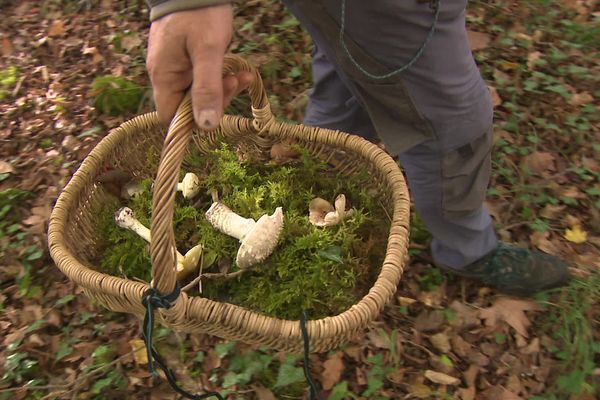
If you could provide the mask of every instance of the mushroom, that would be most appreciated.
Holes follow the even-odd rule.
[[[335,204],[335,209],[328,201],[318,197],[312,200],[309,204],[309,221],[314,225],[320,227],[337,225],[347,216],[349,216],[355,211],[352,209],[345,211],[346,201],[345,194],[341,194],[336,197],[334,204]]]
[[[150,244],[151,238],[150,230],[139,221],[135,217],[133,210],[127,207],[122,207],[115,214],[115,220],[118,226],[131,230]],[[177,250],[177,278],[180,279],[186,276],[196,268],[201,257],[203,249],[201,244],[190,249],[184,256]]]
[[[194,197],[199,192],[200,186],[200,181],[197,175],[193,173],[186,173],[182,181],[177,184],[177,191],[181,191],[184,198],[189,199]]]
[[[241,244],[236,257],[236,263],[241,270],[248,269],[252,266],[266,259],[273,251],[276,246],[283,227],[283,215],[281,207],[277,207],[275,211],[272,215],[263,215],[257,221],[239,216],[222,203],[217,201],[213,203],[205,215],[210,224],[220,231],[239,240]]]

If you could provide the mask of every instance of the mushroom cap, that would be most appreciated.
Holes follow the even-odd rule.
[[[118,226],[125,228],[132,228],[137,222],[135,219],[135,215],[132,209],[128,207],[122,207],[116,211],[114,215],[115,221]]]
[[[184,198],[189,199],[194,197],[199,192],[200,186],[200,181],[197,175],[193,173],[186,173],[181,183],[182,185],[182,193]]]
[[[236,263],[240,269],[247,269],[255,264],[263,261],[271,254],[277,245],[283,226],[283,213],[281,207],[277,207],[275,211],[272,215],[262,215],[254,226],[244,237],[241,241],[241,245],[238,251],[236,259]]]
[[[316,226],[326,226],[324,221],[327,214],[335,211],[334,207],[326,200],[319,197],[312,199],[309,205],[309,219],[310,223]]]
[[[203,245],[199,244],[190,249],[185,255],[181,261],[177,265],[177,278],[179,279],[183,278],[195,270],[198,265],[200,259],[203,252]]]

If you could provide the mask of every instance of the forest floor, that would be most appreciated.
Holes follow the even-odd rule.
[[[494,173],[487,200],[501,239],[562,257],[570,263],[575,277],[567,287],[542,294],[530,300],[507,297],[468,281],[451,276],[432,266],[427,251],[428,237],[415,218],[411,241],[411,259],[394,300],[367,330],[339,350],[310,356],[311,370],[322,388],[322,399],[596,399],[600,389],[600,85],[600,15],[596,0],[539,0],[513,1],[479,0],[469,2],[467,21],[472,49],[495,101],[495,132]],[[3,17],[0,22],[0,330],[0,399],[173,399],[177,397],[163,379],[152,379],[139,348],[143,345],[137,318],[108,311],[91,303],[55,266],[47,250],[46,226],[55,200],[83,159],[107,132],[133,116],[152,110],[151,91],[144,65],[149,16],[143,1],[114,1],[54,0],[13,2],[0,0]],[[198,393],[214,389],[230,399],[308,399],[301,355],[282,353],[204,335],[185,335],[158,328],[156,343],[186,389]],[[260,67],[275,115],[300,122],[311,82],[310,63],[311,40],[278,1],[252,0],[237,6],[232,52],[243,55]],[[107,114],[92,87],[96,77],[127,78],[141,95],[134,103],[120,105],[115,116]]]

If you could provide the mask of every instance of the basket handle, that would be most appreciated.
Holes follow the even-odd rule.
[[[153,281],[152,286],[162,294],[168,294],[174,290],[176,283],[176,247],[173,226],[173,219],[176,190],[181,166],[194,124],[190,93],[188,93],[181,102],[167,132],[162,150],[153,192],[152,205],[151,239],[150,250]],[[224,75],[245,71],[253,73],[254,78],[248,90],[250,95],[254,119],[253,124],[258,132],[271,121],[273,117],[261,77],[258,71],[241,57],[232,55],[225,55],[223,69]]]

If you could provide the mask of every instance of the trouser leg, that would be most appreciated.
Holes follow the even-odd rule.
[[[454,106],[459,110],[473,109],[464,123],[455,117],[451,119],[436,115],[434,111],[429,112],[429,119],[436,132],[429,138],[420,138],[417,145],[393,138],[406,134],[406,130],[418,125],[420,116],[415,116],[410,90],[418,81],[404,86],[401,80],[381,84],[365,81],[340,60],[340,53],[335,49],[338,44],[335,33],[327,35],[327,24],[312,24],[317,16],[304,14],[311,11],[292,1],[285,1],[311,35],[316,44],[317,50],[313,64],[314,88],[310,96],[306,119],[306,124],[336,129],[369,137],[375,130],[383,139],[392,141],[392,148],[398,148],[401,162],[406,174],[416,208],[433,237],[432,254],[437,264],[459,269],[484,256],[498,245],[491,218],[482,204],[489,179],[491,139],[491,130],[485,133],[490,124],[489,109],[485,113],[487,99],[482,96],[480,104],[474,104],[473,97],[481,95],[472,93],[467,96],[458,97],[455,105],[451,101],[444,104],[445,112],[451,113]],[[416,97],[421,99],[434,96],[419,93]],[[424,104],[423,109],[433,109],[432,104]],[[394,108],[396,103],[400,110],[397,114]]]
[[[373,140],[377,138],[375,130],[367,112],[341,79],[333,64],[329,60],[326,54],[316,42],[312,60],[313,87],[310,93],[303,124],[310,126],[317,126],[325,128],[338,130],[359,135],[369,140]]]
[[[416,209],[433,237],[431,248],[432,255],[437,265],[460,269],[484,256],[497,247],[497,239],[491,218],[483,203],[489,179],[490,169],[490,152],[492,141],[491,129],[485,135],[455,150],[448,152],[441,151],[435,141],[429,141],[416,146],[405,152],[400,154],[400,161],[406,175]]]

